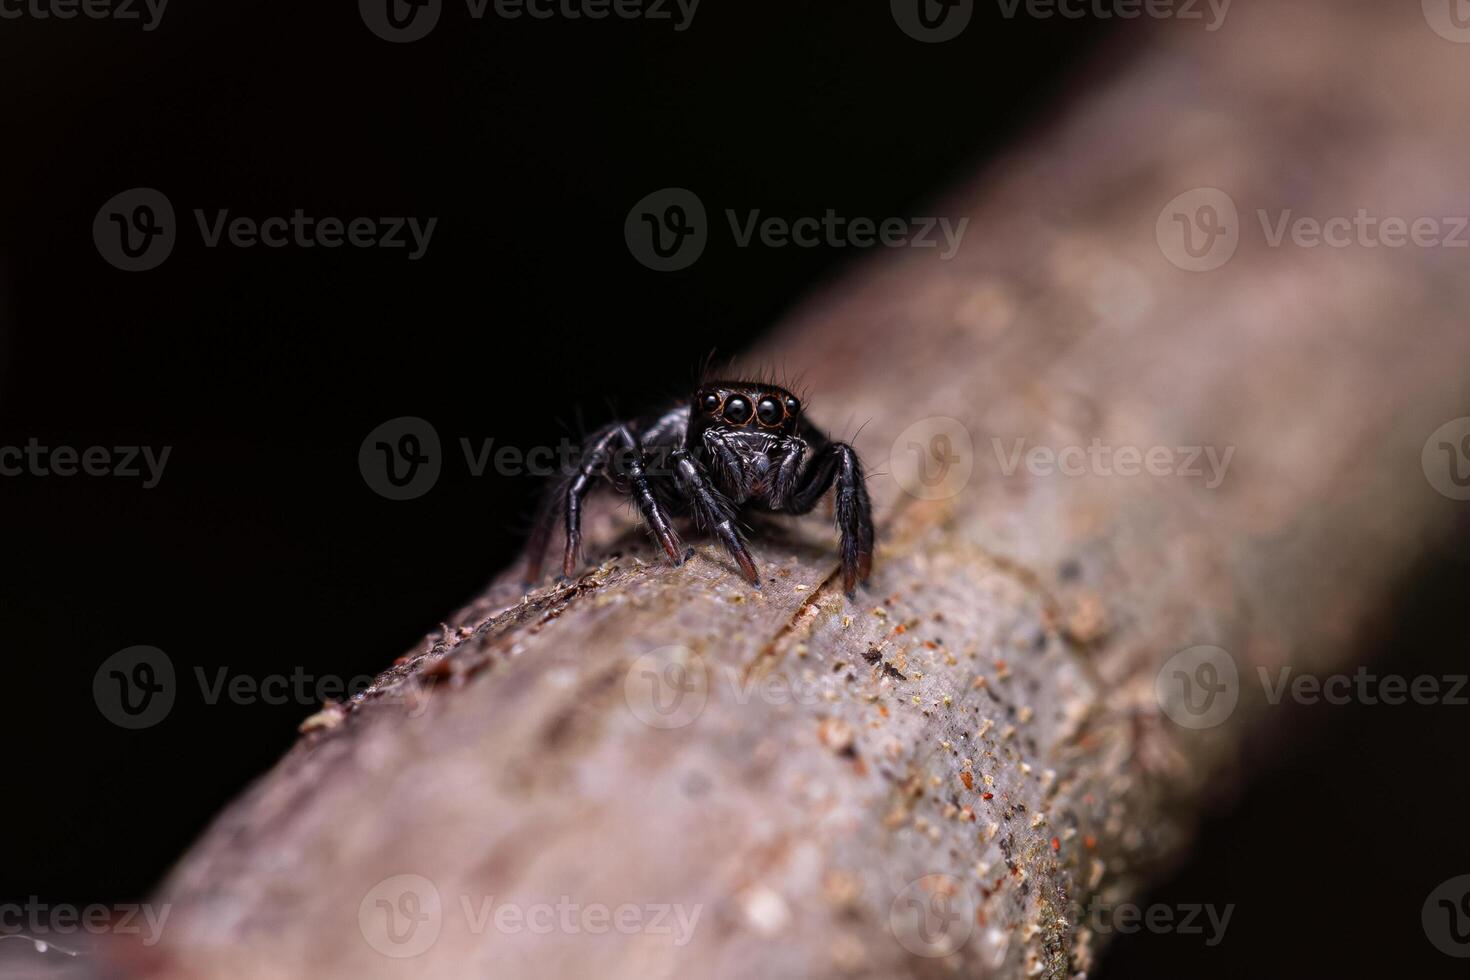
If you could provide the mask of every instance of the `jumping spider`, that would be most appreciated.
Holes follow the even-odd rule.
[[[743,510],[801,515],[811,511],[834,483],[836,523],[841,535],[841,561],[844,589],[851,597],[857,584],[869,579],[875,529],[861,463],[852,446],[832,440],[804,417],[799,399],[778,386],[758,382],[712,381],[701,385],[689,401],[657,415],[607,425],[584,443],[581,465],[546,496],[528,544],[528,578],[537,580],[559,507],[567,530],[562,574],[570,578],[576,570],[584,498],[602,476],[619,493],[632,496],[643,520],[676,566],[686,558],[670,517],[692,515],[697,525],[716,534],[751,584],[760,585],[756,567],[742,539],[739,522]]]

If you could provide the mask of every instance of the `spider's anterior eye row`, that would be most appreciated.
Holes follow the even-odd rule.
[[[752,410],[749,401],[740,395],[734,395],[726,402],[724,416],[728,422],[738,425],[743,424],[751,418]]]
[[[752,407],[752,398],[734,392],[724,399],[720,392],[708,391],[697,394],[697,404],[707,414],[718,417],[731,425],[743,425],[755,417],[764,427],[777,428],[787,418],[795,418],[801,410],[800,402],[796,398],[788,396],[783,400],[777,395],[764,395]]]

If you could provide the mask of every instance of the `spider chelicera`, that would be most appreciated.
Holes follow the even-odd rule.
[[[852,446],[832,440],[804,417],[799,399],[778,386],[758,382],[714,381],[702,384],[689,401],[657,415],[608,425],[587,439],[579,465],[546,496],[528,543],[529,579],[539,579],[542,560],[560,508],[567,533],[562,574],[571,578],[578,565],[583,500],[602,477],[617,491],[632,497],[645,523],[676,566],[686,558],[670,517],[692,515],[697,525],[715,534],[753,585],[759,585],[759,574],[744,542],[739,521],[745,509],[797,515],[808,513],[834,485],[836,523],[841,535],[841,562],[844,591],[850,596],[870,575],[874,538],[872,514],[861,463]]]

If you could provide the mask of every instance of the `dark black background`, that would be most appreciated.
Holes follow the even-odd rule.
[[[0,22],[0,96],[5,106],[0,201],[0,444],[172,446],[160,486],[109,478],[0,478],[0,625],[9,694],[0,727],[9,750],[0,897],[81,904],[142,899],[213,814],[289,747],[310,705],[207,705],[194,693],[193,670],[356,676],[383,669],[515,556],[536,481],[470,475],[457,454],[459,437],[532,447],[680,392],[710,349],[734,354],[853,255],[830,249],[738,249],[719,235],[692,269],[660,275],[636,263],[623,243],[623,217],[638,198],[663,186],[691,187],[711,206],[786,215],[908,215],[1027,129],[1132,43],[1091,22],[1008,20],[983,3],[965,36],[946,45],[920,45],[897,29],[885,4],[704,2],[688,31],[641,21],[473,21],[451,0],[435,33],[412,45],[389,45],[366,30],[353,4],[170,4],[158,30],[91,20]],[[1253,792],[1223,807],[1192,865],[1151,901],[1238,903],[1227,941],[1215,950],[1183,937],[1125,937],[1107,976],[1232,976],[1253,968],[1348,970],[1365,964],[1367,933],[1425,959],[1422,976],[1455,964],[1430,949],[1418,926],[1419,904],[1438,881],[1470,868],[1444,767],[1461,768],[1453,752],[1412,772],[1370,732],[1463,745],[1464,724],[1446,711],[1378,710],[1305,719],[1303,741],[1283,735]],[[402,251],[205,248],[193,224],[194,207],[262,218],[301,208],[314,217],[430,215],[440,219],[426,257],[410,263]],[[91,699],[92,674],[110,653],[139,643],[163,648],[181,673],[183,694],[165,722],[135,733],[108,724]],[[180,243],[160,269],[130,275],[105,264],[92,244],[92,219],[107,198],[136,185],[163,190],[180,216]],[[428,418],[446,444],[445,474],[426,497],[394,503],[372,493],[357,469],[358,446],[373,426],[402,414]],[[1465,645],[1453,604],[1470,577],[1448,561],[1411,590],[1419,639],[1386,642],[1443,669]],[[1375,815],[1391,811],[1411,840],[1442,839],[1443,863],[1412,864],[1410,844],[1377,838]]]

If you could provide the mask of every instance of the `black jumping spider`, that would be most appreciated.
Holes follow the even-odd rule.
[[[537,580],[559,507],[567,530],[562,574],[574,575],[580,542],[583,499],[602,476],[619,492],[633,497],[642,518],[676,566],[686,557],[669,518],[691,514],[699,526],[716,534],[751,584],[760,584],[756,566],[744,544],[738,522],[743,509],[799,515],[811,511],[834,484],[836,522],[841,535],[841,559],[844,590],[849,594],[870,575],[874,535],[870,504],[860,460],[851,445],[833,441],[805,418],[799,400],[783,388],[758,382],[714,381],[701,385],[690,401],[658,415],[612,424],[594,433],[585,443],[580,466],[547,495],[528,544],[529,579]]]

